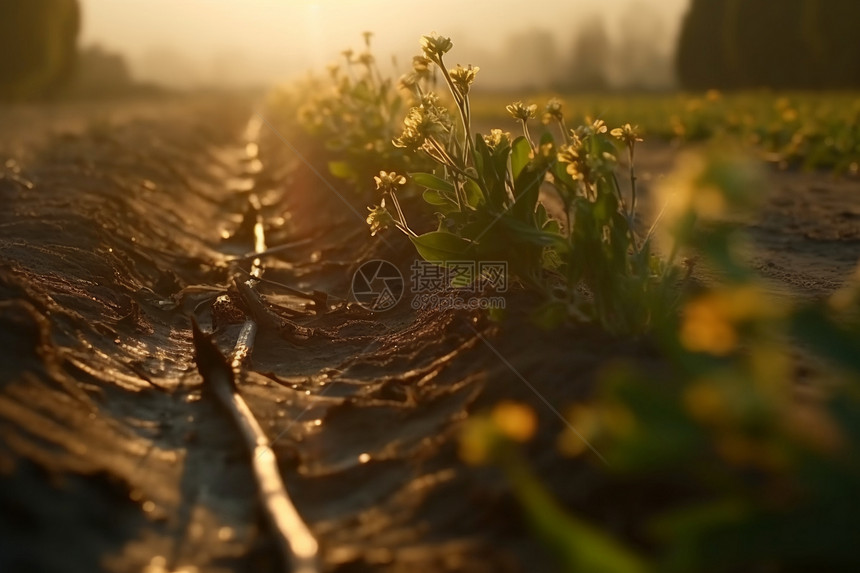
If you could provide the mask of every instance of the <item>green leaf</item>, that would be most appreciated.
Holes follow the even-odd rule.
[[[455,204],[455,201],[447,194],[441,191],[433,189],[426,189],[422,196],[425,202],[431,205],[438,206],[446,206]]]
[[[467,179],[464,185],[464,190],[467,203],[471,208],[476,208],[485,203],[484,194],[479,185],[473,180]]]
[[[475,136],[475,151],[474,149],[475,166],[478,172],[481,173],[490,165],[491,155],[491,151],[480,133]]]
[[[491,175],[486,177],[488,188],[488,200],[492,208],[498,211],[504,210],[509,202],[509,196],[507,190],[508,160],[510,153],[510,146],[504,146],[501,150],[497,149],[493,157],[493,164],[494,170]]]
[[[559,327],[567,320],[568,316],[567,305],[561,301],[550,301],[543,304],[533,312],[531,319],[536,325],[545,330],[552,330]]]
[[[592,213],[596,222],[601,225],[608,223],[618,210],[618,201],[616,197],[608,192],[600,193],[594,205]]]
[[[408,174],[414,183],[427,188],[445,192],[454,192],[454,187],[451,183],[432,174],[428,173],[417,172],[417,173]]]
[[[508,161],[511,151],[511,144],[507,143],[504,143],[497,146],[493,152],[493,162],[495,166],[496,173],[503,178],[507,171]]]
[[[548,214],[544,205],[539,203],[536,210],[536,222],[538,227],[543,227],[549,218]]]
[[[545,131],[541,136],[540,141],[540,147],[548,144],[556,145],[554,143],[554,139],[552,135],[549,131]]]
[[[567,243],[562,236],[541,230],[534,226],[522,222],[512,217],[505,216],[500,219],[499,224],[512,231],[517,238],[523,241],[543,246],[551,246],[564,249],[567,249]]]
[[[557,185],[562,186],[569,196],[574,195],[577,184],[567,171],[568,163],[560,162],[555,162],[555,163],[552,169],[552,173]]]
[[[561,235],[561,226],[558,221],[553,219],[548,219],[541,228],[543,232],[552,234]]]
[[[800,309],[793,316],[791,322],[791,329],[797,338],[813,348],[821,355],[844,367],[860,374],[860,333],[854,332],[834,323],[827,315],[824,308],[816,306],[808,306]]]
[[[487,310],[487,315],[489,319],[494,322],[499,323],[503,321],[505,317],[506,313],[506,309],[492,306]]]
[[[549,493],[523,460],[511,459],[503,467],[513,483],[515,493],[524,509],[527,520],[541,541],[552,550],[563,564],[566,571],[597,573],[645,573],[651,570],[648,562],[605,531],[584,520],[566,513]]]
[[[434,231],[415,237],[409,237],[420,254],[425,260],[433,262],[441,262],[457,260],[467,260],[466,253],[471,245],[470,242],[452,233],[445,231]]]
[[[328,164],[328,169],[332,176],[342,179],[352,179],[357,177],[357,173],[349,163],[345,161],[330,161]]]
[[[523,135],[514,140],[512,145],[511,160],[512,179],[517,180],[522,172],[530,161],[531,150],[531,144]]]
[[[390,104],[389,117],[397,117],[399,113],[403,101],[400,97],[396,97],[392,99]]]
[[[546,172],[546,168],[537,170],[525,169],[514,182],[514,192],[516,203],[511,207],[511,211],[518,219],[529,223],[533,223],[541,185],[544,180]]]

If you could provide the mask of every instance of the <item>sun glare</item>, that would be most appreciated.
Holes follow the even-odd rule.
[[[317,68],[325,64],[325,37],[323,31],[323,8],[320,2],[313,1],[307,4],[304,8],[305,35],[307,36],[308,59],[310,64]]]

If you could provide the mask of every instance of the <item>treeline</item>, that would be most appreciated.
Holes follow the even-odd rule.
[[[734,89],[766,87],[781,89],[815,89],[860,87],[860,0],[692,0],[683,22],[676,55],[677,76],[681,84],[688,89],[704,89],[711,88]]]
[[[97,46],[78,47],[81,13],[78,0],[0,0],[0,97],[0,101],[20,101],[71,98],[102,98],[144,93],[151,94],[160,92],[156,87],[134,83],[124,56]]]
[[[80,26],[80,8],[77,0],[0,0],[0,99],[5,100],[27,99],[51,94],[68,81],[74,73],[77,39]]]
[[[534,28],[510,34],[500,52],[480,54],[479,60],[482,70],[478,89],[531,89],[567,92],[576,91],[601,91],[614,89],[633,90],[666,90],[674,85],[672,65],[672,45],[668,38],[668,25],[663,14],[651,3],[641,0],[631,1],[615,21],[609,21],[602,12],[585,15],[572,23],[569,35],[561,36],[545,28]]]

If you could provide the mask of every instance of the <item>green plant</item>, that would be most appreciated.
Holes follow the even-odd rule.
[[[528,441],[536,431],[537,421],[534,412],[527,406],[512,402],[501,402],[490,413],[473,417],[465,427],[460,440],[460,456],[470,464],[495,464],[501,467],[512,484],[514,493],[524,510],[526,519],[536,535],[557,558],[565,571],[575,572],[582,571],[602,573],[644,573],[649,570],[645,560],[596,526],[566,512],[559,506],[534,473],[520,451],[519,444]]]
[[[625,571],[637,566],[668,573],[691,571],[854,571],[860,564],[854,546],[860,519],[860,394],[856,388],[860,378],[860,276],[827,301],[793,305],[766,292],[743,262],[737,231],[723,221],[728,209],[748,207],[756,182],[754,167],[721,154],[709,159],[691,157],[663,187],[673,195],[675,205],[666,211],[665,241],[694,248],[727,280],[683,302],[681,314],[663,324],[657,335],[668,368],[658,381],[631,365],[617,364],[607,367],[593,399],[570,408],[569,423],[578,432],[566,431],[559,443],[567,455],[582,455],[592,447],[603,456],[597,470],[622,477],[626,488],[648,483],[685,484],[687,493],[667,503],[654,515],[628,515],[637,530],[651,537],[654,557],[636,556],[596,525],[585,530],[603,537],[600,546],[616,548],[591,556],[600,560],[588,570]],[[571,562],[561,548],[583,539],[583,522],[560,511],[553,501],[528,493],[540,485],[530,481],[531,472],[511,466],[524,463],[513,443],[526,440],[528,433],[514,431],[528,415],[504,409],[469,422],[463,435],[464,459],[473,462],[492,462],[504,468],[528,513],[537,513],[535,529],[567,564]],[[832,360],[826,385],[799,386],[793,377],[792,346],[798,342]],[[558,526],[551,536],[538,525],[548,519]],[[556,538],[569,539],[568,544],[554,544]],[[568,571],[584,570],[574,564]]]
[[[371,50],[371,32],[364,32],[364,49],[360,53],[350,49],[342,51],[343,63],[330,65],[326,77],[312,76],[305,81],[277,95],[270,107],[294,111],[295,117],[286,119],[296,121],[300,130],[319,146],[330,174],[347,182],[360,193],[369,193],[368,182],[380,169],[390,167],[403,171],[422,167],[421,159],[392,146],[391,142],[399,128],[401,111],[407,103],[406,90],[381,73],[376,59]],[[414,83],[420,85],[430,81],[429,75],[416,74],[413,78]]]
[[[676,322],[659,334],[673,376],[658,384],[629,369],[608,373],[594,402],[574,408],[570,421],[603,453],[613,469],[629,475],[681,479],[699,489],[698,501],[667,508],[649,527],[663,550],[659,564],[663,571],[753,570],[775,563],[784,571],[803,571],[813,568],[834,571],[853,571],[858,565],[851,534],[860,524],[860,453],[856,445],[860,436],[860,402],[858,398],[860,331],[858,285],[849,286],[828,302],[795,306],[774,296],[761,287],[738,253],[739,234],[720,221],[722,212],[712,212],[745,204],[754,195],[748,166],[719,157],[689,170],[675,184],[686,181],[692,201],[683,201],[666,223],[672,240],[695,245],[706,263],[717,270],[727,281],[688,300]],[[837,367],[829,371],[830,383],[803,397],[793,375],[792,346],[797,343],[817,349]]]
[[[636,179],[633,165],[635,145],[640,139],[630,124],[610,132],[600,119],[569,131],[566,126],[561,101],[551,100],[546,112],[561,128],[561,144],[546,130],[537,141],[529,133],[529,123],[537,114],[537,106],[514,103],[506,109],[521,124],[523,135],[516,137],[495,128],[488,136],[472,135],[470,90],[479,69],[471,66],[446,69],[443,56],[453,47],[450,39],[439,36],[422,37],[423,59],[436,67],[447,86],[459,119],[456,124],[436,93],[415,89],[417,104],[408,111],[402,133],[394,139],[395,147],[428,156],[436,166],[432,172],[410,172],[410,182],[426,189],[423,198],[436,213],[439,223],[435,231],[419,234],[411,229],[395,195],[407,180],[396,173],[384,172],[376,178],[377,187],[397,211],[391,215],[383,204],[372,208],[368,221],[375,233],[390,223],[408,235],[424,259],[442,264],[463,261],[506,261],[511,276],[542,296],[544,303],[535,316],[543,324],[551,327],[571,317],[598,321],[611,332],[639,333],[648,329],[667,312],[671,304],[670,284],[676,274],[650,253],[650,235],[640,236],[633,223],[636,206]],[[630,192],[626,197],[616,173],[618,149],[613,137],[628,151]],[[561,203],[561,211],[551,214],[539,199],[542,189],[555,194]]]

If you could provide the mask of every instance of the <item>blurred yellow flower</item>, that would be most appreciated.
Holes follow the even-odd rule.
[[[426,35],[421,37],[420,43],[423,52],[426,57],[436,62],[454,46],[450,38],[436,35]]]
[[[632,126],[628,123],[621,127],[613,129],[609,134],[623,142],[629,147],[633,147],[636,142],[642,142],[643,140],[638,131],[638,126]]]
[[[602,134],[607,133],[608,129],[604,120],[600,119],[593,120],[589,117],[586,117],[586,123],[591,124],[587,126],[591,133]]]
[[[671,249],[672,244],[686,245],[693,234],[697,222],[712,222],[724,220],[730,212],[747,210],[759,202],[761,195],[762,177],[760,166],[744,157],[723,151],[706,154],[688,152],[680,157],[676,169],[657,186],[658,204],[662,209],[662,220],[657,229],[662,236],[657,236],[666,248]]]
[[[559,121],[563,120],[563,102],[558,98],[551,98],[546,104],[544,116],[544,123],[548,123],[552,119]]]
[[[512,441],[521,443],[530,439],[535,433],[537,426],[537,421],[534,411],[526,405],[508,401],[504,401],[495,406],[490,415],[479,415],[468,420],[460,437],[459,452],[461,458],[468,463],[475,465],[486,464],[497,460],[500,455],[505,451],[505,445]]]
[[[702,381],[692,384],[684,389],[682,398],[685,408],[693,418],[700,422],[710,424],[718,424],[726,421],[730,413],[724,396],[716,384],[710,381]]]
[[[454,69],[448,70],[452,81],[461,95],[466,96],[469,92],[476,75],[480,68],[476,66],[469,65],[465,68],[458,64]]]
[[[492,454],[497,442],[497,436],[492,421],[482,415],[468,420],[464,426],[459,442],[459,455],[462,460],[471,465],[482,465],[492,461]]]
[[[510,132],[505,132],[500,129],[492,129],[489,135],[484,136],[484,140],[489,148],[494,149],[503,143],[509,145],[510,145],[512,138]]]
[[[513,118],[524,122],[535,117],[537,112],[537,104],[524,105],[522,101],[517,101],[506,106],[506,110]]]
[[[571,427],[575,428],[576,432],[567,427],[560,435],[557,444],[560,452],[567,456],[573,457],[583,454],[588,448],[588,444],[598,433],[601,425],[600,414],[595,406],[584,404],[576,404],[569,409],[566,417]]]
[[[500,403],[493,409],[491,418],[494,424],[503,435],[516,442],[524,442],[530,439],[535,433],[537,426],[537,422],[535,414],[533,410],[527,406],[513,402],[506,401]]]
[[[373,237],[379,232],[386,229],[395,224],[395,220],[389,211],[385,208],[385,201],[384,198],[379,206],[367,207],[370,212],[366,220],[367,224],[370,226],[371,234]]]
[[[694,352],[704,352],[719,356],[728,354],[736,348],[739,341],[738,328],[744,324],[759,320],[779,318],[785,313],[785,307],[753,284],[745,285],[711,292],[689,302],[684,308],[680,336],[681,343],[687,349]]]
[[[738,343],[738,335],[732,322],[725,312],[720,300],[712,296],[707,296],[689,302],[685,308],[680,334],[681,343],[688,351],[709,353],[718,356],[727,355],[735,349]]]
[[[378,190],[384,193],[389,192],[393,193],[400,187],[406,184],[406,177],[393,172],[380,171],[379,176],[373,176]]]
[[[412,62],[413,70],[418,78],[429,78],[431,71],[431,67],[432,61],[428,58],[421,55],[413,56]]]

